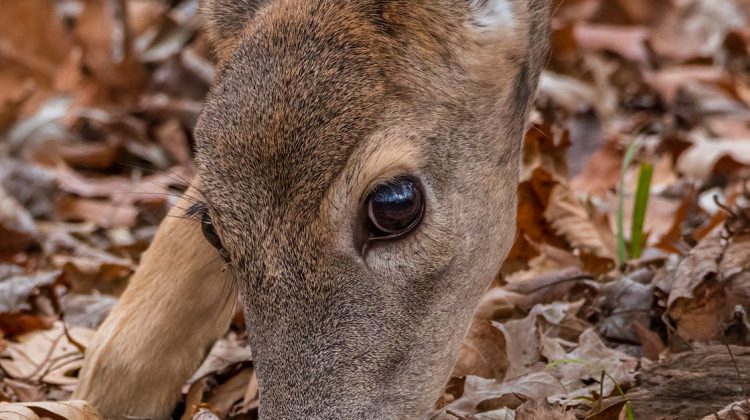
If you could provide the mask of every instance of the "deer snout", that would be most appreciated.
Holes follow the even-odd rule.
[[[249,326],[261,392],[260,416],[264,419],[401,419],[418,418],[433,406],[453,362],[452,343],[424,339],[433,327],[424,328],[416,323],[415,312],[424,312],[426,308],[407,308],[395,294],[390,294],[382,287],[368,292],[354,290],[338,295],[335,299],[340,303],[316,304],[312,307],[297,301],[299,310],[290,308],[274,320],[264,324],[255,314],[249,314],[248,319],[259,324]],[[270,330],[260,324],[273,325]],[[357,284],[368,284],[361,280]]]

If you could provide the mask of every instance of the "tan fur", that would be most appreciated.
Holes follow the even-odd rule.
[[[547,53],[549,3],[543,0],[203,0],[202,7],[209,33],[219,50],[219,73],[195,132],[200,183],[208,211],[231,263],[227,267],[239,287],[261,392],[260,416],[265,419],[414,419],[427,413],[444,385],[480,299],[510,247],[515,234],[516,195],[522,139],[532,96]],[[200,243],[190,226],[168,221],[150,251],[160,256],[147,257],[122,301],[99,334],[97,344],[89,351],[78,398],[90,399],[105,414],[118,417],[130,411],[161,418],[167,415],[178,389],[219,329],[214,323],[227,299],[206,276],[218,274],[217,252]],[[363,204],[370,189],[396,175],[414,176],[424,187],[426,214],[418,228],[401,239],[361,246]],[[186,243],[203,258],[213,258],[213,271],[203,269],[174,250]],[[131,399],[106,396],[116,382]],[[188,312],[198,299],[206,312],[200,317]],[[181,332],[187,336],[183,348],[174,344]],[[211,330],[198,340],[195,330]]]
[[[236,293],[228,277],[221,272],[224,263],[213,248],[206,243],[195,223],[184,219],[184,208],[190,205],[190,200],[184,199],[179,201],[158,229],[154,240],[118,304],[99,329],[94,340],[87,349],[85,364],[79,376],[79,382],[73,398],[86,400],[100,408],[102,415],[115,418],[168,418],[179,397],[182,385],[195,370],[212,342],[224,334],[234,313]],[[197,191],[190,189],[185,196],[198,197]]]

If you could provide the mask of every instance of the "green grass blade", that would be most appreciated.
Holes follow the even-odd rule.
[[[621,265],[628,261],[629,258],[625,240],[624,225],[624,209],[625,187],[625,175],[637,151],[640,147],[640,141],[636,140],[628,147],[623,160],[617,194],[617,251],[618,265]]]
[[[642,254],[644,242],[644,235],[643,228],[645,220],[646,212],[650,195],[650,189],[653,173],[653,164],[645,162],[640,165],[639,170],[637,188],[635,196],[631,234],[631,249],[630,256],[633,258],[639,258]]]
[[[634,411],[633,413],[632,407],[625,394],[623,390],[614,378],[610,374],[605,371],[603,372],[613,383],[616,390],[622,399],[626,401],[625,407],[626,411],[626,415],[628,420],[635,420]]]

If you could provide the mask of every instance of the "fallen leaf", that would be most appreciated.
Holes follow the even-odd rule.
[[[553,376],[547,372],[541,371],[522,376],[518,378],[507,380],[503,382],[471,376],[466,378],[463,396],[443,409],[442,412],[451,412],[466,416],[483,411],[489,411],[499,409],[498,404],[502,404],[503,397],[509,397],[513,401],[518,402],[520,397],[526,400],[537,400],[564,391],[562,387]],[[452,418],[446,416],[444,418]]]
[[[565,412],[564,407],[559,407],[548,403],[546,399],[538,399],[540,400],[529,401],[520,406],[516,411],[516,420],[540,420],[544,419],[551,420],[571,420],[575,419],[575,415],[569,411]]]
[[[602,317],[596,329],[602,336],[612,340],[635,342],[639,342],[637,333],[634,328],[635,322],[645,326],[649,323],[653,301],[653,287],[648,284],[642,284],[626,276],[623,276],[614,281],[608,282],[601,287],[601,294],[595,305]]]
[[[548,221],[555,232],[566,240],[573,249],[580,253],[585,270],[595,272],[606,272],[613,266],[615,258],[614,245],[615,241],[614,236],[607,226],[600,225],[587,209],[575,196],[573,192],[569,187],[559,184],[552,189],[549,204],[544,213],[544,218]]]
[[[643,27],[630,25],[626,26],[607,25],[597,24],[577,24],[574,29],[574,35],[580,47],[584,49],[593,50],[607,50],[618,54],[629,61],[644,65],[648,63],[649,54],[645,44],[648,34],[648,30]]]
[[[728,405],[728,406],[716,413],[702,418],[702,420],[746,420],[750,419],[750,399],[744,399]]]
[[[729,159],[737,164],[744,165],[750,165],[750,139],[710,139],[699,136],[695,136],[693,146],[681,155],[678,161],[677,166],[678,171],[686,175],[700,179],[704,179],[714,172],[715,167],[724,159]]]
[[[243,398],[249,383],[252,377],[253,368],[245,368],[240,371],[215,389],[208,398],[207,403],[212,409],[222,417],[227,416],[234,405]]]
[[[667,348],[659,335],[639,322],[635,321],[633,324],[634,331],[638,337],[643,349],[643,356],[654,361],[658,360],[660,355]]]
[[[0,313],[17,312],[26,308],[30,294],[37,288],[52,285],[60,278],[61,272],[57,270],[55,271],[39,271],[34,274],[28,275],[14,275],[7,278],[0,278]]]
[[[19,204],[16,200],[8,195],[2,187],[0,187],[0,254],[11,254],[25,250],[36,242],[37,230],[33,219],[26,209]]]
[[[0,365],[5,373],[12,378],[38,381],[55,384],[59,382],[60,376],[54,374],[55,370],[62,370],[72,372],[81,368],[83,361],[83,355],[75,345],[69,341],[65,333],[62,322],[56,322],[51,330],[37,331],[17,337],[15,342],[8,342],[2,353]],[[83,346],[87,346],[95,331],[78,327],[69,329],[70,337]],[[75,384],[75,377],[68,375],[65,383]]]
[[[252,361],[252,351],[247,342],[239,338],[235,335],[230,335],[229,337],[220,339],[216,341],[201,365],[187,382],[194,383],[203,377],[219,372],[223,371],[231,366]]]
[[[139,211],[136,207],[126,203],[114,203],[104,200],[84,199],[71,196],[62,196],[56,200],[56,210],[58,215],[66,221],[87,222],[93,223],[104,228],[131,227],[135,226],[139,215]]]
[[[588,329],[581,334],[578,341],[578,346],[566,354],[550,355],[550,366],[547,370],[553,374],[560,382],[566,391],[551,398],[555,401],[564,402],[571,405],[581,401],[577,397],[590,396],[601,388],[607,397],[615,391],[615,384],[610,378],[614,380],[617,385],[627,385],[634,379],[638,362],[636,358],[610,348],[605,345],[593,329]],[[606,372],[604,382],[600,384],[602,372]]]
[[[617,143],[611,141],[604,144],[604,146],[592,155],[580,173],[571,180],[571,187],[574,191],[596,195],[602,195],[608,191],[614,190],[619,180],[623,157],[623,152]]]
[[[95,408],[84,401],[67,401],[63,402],[45,402],[23,403],[10,403],[4,402],[0,403],[0,417],[11,420],[36,420],[49,419],[82,420],[103,420],[103,417],[99,414]]]
[[[738,235],[725,240],[716,234],[701,241],[678,265],[672,277],[672,284],[667,303],[668,313],[675,322],[680,336],[688,340],[706,341],[719,338],[733,318],[735,305],[740,305],[745,308],[750,308],[750,265],[747,258],[750,253],[750,235]]]
[[[505,352],[506,344],[504,334],[489,321],[477,318],[473,322],[469,331],[464,339],[458,360],[455,365],[452,376],[459,377],[472,375],[502,381],[508,368],[508,361]]]

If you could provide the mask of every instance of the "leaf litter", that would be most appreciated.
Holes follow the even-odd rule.
[[[480,307],[443,396],[435,403],[434,419],[623,418],[659,418],[680,413],[679,403],[689,400],[692,417],[749,418],[744,368],[750,361],[750,207],[750,3],[744,0],[679,0],[660,2],[641,0],[557,0],[552,35],[553,52],[542,79],[533,124],[525,139],[516,243]],[[0,30],[0,249],[0,415],[26,419],[45,418],[99,419],[85,402],[65,402],[73,388],[85,345],[116,301],[162,219],[192,178],[193,128],[215,69],[206,39],[197,29],[195,0],[63,0],[27,0],[0,4],[6,23]],[[183,404],[174,415],[184,418],[256,418],[259,387],[242,322],[235,322],[183,389]],[[629,242],[638,168],[644,162],[655,167],[644,224],[645,250],[640,258],[617,261],[617,235]],[[712,387],[705,397],[677,390],[681,378]],[[631,165],[622,167],[627,149],[638,142]],[[618,202],[623,202],[623,232],[618,232]]]

